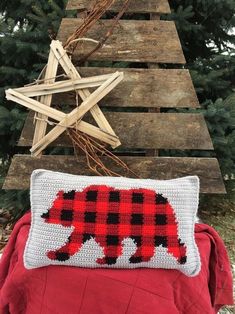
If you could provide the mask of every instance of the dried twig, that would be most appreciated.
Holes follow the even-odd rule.
[[[64,46],[65,49],[69,50],[70,53],[73,54],[78,44],[77,39],[87,33],[88,31],[100,18],[109,8],[116,0],[102,0],[97,1],[95,5],[91,11],[84,20],[81,26],[79,26],[75,32],[70,36]],[[105,44],[105,43],[112,34],[116,26],[123,15],[126,11],[128,7],[131,0],[125,0],[118,14],[116,15],[110,28],[102,39],[98,43],[94,49],[93,49],[85,56],[78,62],[83,63],[93,54]]]
[[[84,20],[83,22],[70,37],[69,37],[64,46],[64,48],[68,50],[69,47],[69,49],[71,54],[73,53],[76,48],[77,44],[77,43],[72,44],[70,43],[77,39],[84,36],[87,32],[100,18],[114,2],[116,0],[101,0],[96,2],[93,8]]]
[[[88,167],[94,172],[98,175],[120,176],[119,174],[107,168],[102,161],[100,157],[103,156],[107,157],[116,163],[119,167],[123,168],[126,172],[131,173],[136,177],[138,177],[127,165],[111,152],[102,144],[101,144],[93,138],[77,130],[73,129],[68,129],[68,134],[73,144],[76,157],[77,155],[77,149],[81,149],[85,154],[87,162]],[[95,5],[91,11],[84,20],[81,26],[79,26],[75,32],[70,36],[64,46],[65,49],[72,54],[73,54],[77,46],[79,39],[83,37],[88,31],[100,18],[110,7],[114,2],[114,0],[101,0],[97,1]],[[78,62],[82,63],[85,61],[94,53],[104,45],[107,40],[113,33],[114,29],[125,12],[131,0],[125,0],[123,5],[119,12],[113,20],[113,22],[110,28],[106,34],[98,43],[95,48],[91,51]]]
[[[115,163],[124,170],[128,174],[130,173],[136,177],[138,177],[135,172],[132,171],[124,162],[111,152],[107,148],[106,150],[105,145],[100,143],[91,137],[77,130],[72,129],[68,130],[68,134],[73,144],[76,157],[77,155],[77,149],[79,148],[85,153],[87,161],[88,167],[94,172],[98,175],[103,176],[101,175],[114,176],[121,176],[121,175],[111,170],[106,167],[100,157],[107,157]]]
[[[103,46],[108,39],[112,34],[116,26],[123,15],[126,11],[128,7],[131,0],[125,0],[125,1],[120,11],[115,17],[111,26],[111,27],[106,34],[99,42],[93,50],[92,50],[85,56],[80,60],[79,59],[79,64],[81,64],[85,62],[88,58],[98,50],[103,47]]]
[[[67,128],[67,132],[74,146],[75,155],[77,156],[77,150],[81,149],[85,154],[87,162],[89,168],[98,175],[120,176],[119,174],[107,168],[102,161],[101,158],[103,156],[107,157],[128,173],[132,173],[136,177],[138,177],[124,162],[106,148],[105,145],[97,141],[92,137],[74,128],[74,129]],[[114,18],[110,28],[105,35],[105,36],[98,41],[84,37],[84,36],[89,30],[107,11],[116,0],[98,0],[92,9],[86,17],[83,22],[69,38],[64,45],[64,49],[72,55],[80,41],[91,41],[96,44],[95,48],[79,61],[83,62],[104,45],[107,40],[113,33],[114,29],[125,12],[131,0],[124,0],[123,6],[121,8],[119,13]],[[43,82],[43,77],[46,70],[46,66],[42,71],[38,79],[34,84]]]

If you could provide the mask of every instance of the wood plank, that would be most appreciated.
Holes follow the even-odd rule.
[[[159,156],[159,150],[153,149],[149,149],[151,150],[146,150],[145,156]],[[157,63],[148,63],[148,68],[151,69],[159,69],[160,67],[161,66]],[[156,13],[151,13],[150,16],[150,20],[160,20],[160,14]],[[149,107],[148,112],[153,113],[159,113],[161,112],[161,108],[150,108]]]
[[[132,0],[129,5],[128,10],[127,8],[127,13],[157,13],[166,14],[171,12],[169,4],[167,0]],[[94,5],[97,0],[69,0],[67,5],[66,10],[76,10],[83,11],[85,10],[90,11]],[[124,1],[118,0],[114,2],[109,11],[114,12],[119,12],[121,7]]]
[[[92,55],[88,60],[104,60],[119,61],[142,62],[171,63],[184,64],[185,60],[176,28],[174,22],[158,20],[154,21],[134,20],[120,20],[118,28],[117,26],[113,33],[109,38],[104,46]],[[62,20],[58,36],[58,39],[65,43],[67,39],[77,28],[83,21],[83,19],[71,18],[66,18]],[[102,22],[97,22],[91,30],[86,35],[87,38],[91,38],[99,41],[106,33],[110,29],[112,21],[108,20],[102,20]],[[94,47],[94,43],[86,41],[78,45],[78,46],[74,53],[74,61],[78,60],[91,51]]]
[[[201,158],[157,157],[121,157],[122,160],[134,171],[143,178],[162,179],[168,179],[186,176],[189,175],[198,175],[200,179],[200,183],[201,193],[226,193],[218,162],[215,158]],[[82,175],[92,175],[92,173],[87,166],[85,158],[81,156],[78,161],[74,156],[43,156],[40,158],[33,158],[28,155],[16,155],[13,159],[6,179],[3,188],[6,189],[25,189],[29,188],[29,181],[32,171],[39,168],[44,169]],[[114,165],[109,165],[114,170],[125,176],[129,176],[129,174],[121,173]]]
[[[116,112],[105,112],[105,115],[122,143],[122,148],[165,149],[192,149],[213,150],[213,146],[203,115],[199,114],[175,113],[138,113]],[[19,146],[31,146],[33,133],[33,116],[31,113],[27,119],[20,138]],[[61,146],[66,147],[71,146],[71,142],[65,133],[58,140],[53,143],[53,146]]]
[[[100,106],[115,107],[138,107],[155,108],[162,107],[196,108],[200,107],[189,71],[184,69],[143,69],[111,68],[89,67],[80,67],[78,70],[82,77],[88,77],[97,75],[108,74],[119,70],[119,71],[124,72],[124,79],[112,92],[99,102]],[[53,98],[53,103],[57,105],[58,103],[75,105],[75,93],[73,92],[56,95]]]

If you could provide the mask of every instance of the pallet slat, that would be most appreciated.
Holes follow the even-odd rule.
[[[104,60],[119,61],[142,62],[169,63],[185,64],[185,60],[176,28],[174,22],[170,21],[154,20],[155,21],[131,20],[121,20],[118,27],[116,27],[113,33],[109,38],[104,46],[92,55],[88,60]],[[77,28],[83,21],[82,19],[72,18],[63,18],[58,35],[58,39],[65,43],[67,39]],[[102,20],[102,22],[97,22],[94,26],[86,35],[86,37],[98,40],[102,38],[110,28],[112,21],[108,20]],[[79,59],[91,51],[94,47],[94,43],[86,42],[79,44],[74,54],[74,61]]]
[[[198,108],[200,107],[190,74],[188,70],[174,69],[135,69],[113,68],[91,67],[81,67],[77,69],[83,78],[97,75],[108,74],[119,70],[120,71],[124,72],[124,80],[109,94],[98,104],[109,107],[135,107],[156,108],[165,107],[194,108]],[[69,93],[62,93],[53,97],[53,103],[56,104],[62,103],[75,105],[75,95],[74,91]]]
[[[151,150],[162,149],[200,149],[213,150],[213,145],[204,118],[201,114],[163,113],[154,113],[162,107],[196,108],[200,107],[188,70],[170,69],[154,69],[149,70],[139,69],[125,69],[125,81],[101,102],[104,107],[129,107],[150,108],[150,113],[105,112],[105,115],[122,142],[122,148]],[[161,14],[170,13],[170,8],[167,0],[132,0],[126,13],[144,13],[157,15],[159,19],[149,21],[121,20],[113,35],[109,38],[104,47],[91,56],[89,60],[102,61],[112,61],[145,62],[151,65],[160,63],[179,64],[185,64],[185,60],[174,22],[160,20]],[[198,175],[200,179],[200,193],[222,194],[226,193],[218,162],[216,158],[142,157],[126,156],[121,158],[131,169],[143,178],[168,179],[190,175]],[[42,168],[51,170],[83,175],[93,175],[87,165],[85,157],[80,156],[78,160],[73,156],[44,155],[39,158],[33,158],[29,155],[14,155],[3,189],[29,189],[30,175],[34,169]],[[83,19],[63,19],[59,32],[58,39],[64,42],[83,21]],[[33,112],[28,115],[18,146],[31,146],[33,139]],[[111,20],[102,20],[96,24],[85,37],[100,40],[110,27]],[[67,10],[89,11],[96,0],[68,0]],[[73,59],[75,63],[95,47],[89,42],[79,43]],[[82,77],[114,72],[114,68],[79,68]],[[53,104],[74,104],[74,93],[68,93],[53,96]],[[65,133],[61,138],[54,142],[52,146],[72,146]],[[125,176],[132,176],[123,172],[108,160],[104,158],[105,165]],[[110,9],[111,12],[118,12],[123,1],[117,0]],[[87,121],[94,123],[90,117]]]
[[[170,13],[170,8],[169,4],[167,0],[132,0],[129,5],[128,10],[127,8],[127,13],[156,13],[165,14]],[[85,10],[90,11],[93,6],[96,1],[97,0],[69,0],[66,9],[69,10],[77,10],[81,11]],[[117,0],[111,7],[109,11],[115,12],[119,12],[120,9],[123,3],[123,1],[119,0]]]
[[[190,175],[198,175],[200,179],[200,189],[201,193],[225,193],[225,190],[218,162],[215,158],[191,158],[161,157],[121,157],[123,161],[125,161],[132,170],[137,172],[142,178],[163,179],[168,179]],[[39,168],[44,169],[82,175],[92,175],[92,173],[87,166],[85,158],[81,157],[77,161],[74,156],[43,156],[39,159],[30,157],[29,155],[15,155],[13,159],[6,179],[4,185],[3,189],[25,189],[29,188],[29,181],[32,171]],[[116,170],[115,166],[111,167]],[[126,175],[124,172],[122,175]]]
[[[203,115],[199,114],[175,113],[142,113],[112,112],[105,112],[105,115],[116,133],[119,137],[123,148],[164,149],[192,149],[213,150],[213,146]],[[24,126],[19,143],[19,146],[31,146],[33,134],[33,114],[29,114]],[[58,140],[53,143],[53,146],[62,146],[67,147],[72,145],[67,135],[64,133]]]

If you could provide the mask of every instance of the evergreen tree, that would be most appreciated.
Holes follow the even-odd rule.
[[[235,172],[235,89],[235,45],[235,0],[172,0],[170,2],[172,9],[172,13],[165,18],[175,21],[186,59],[197,93],[202,109],[197,111],[204,113],[205,118],[214,144],[215,152],[196,152],[196,156],[216,156],[219,160],[221,168],[223,174],[231,177]]]
[[[3,183],[12,156],[18,151],[17,144],[23,125],[26,115],[26,111],[20,106],[16,104],[7,102],[5,98],[5,89],[10,88],[19,87],[36,79],[47,61],[49,46],[51,38],[55,38],[58,29],[62,18],[65,13],[66,0],[35,1],[31,0],[16,0],[12,1],[6,0],[1,0],[0,5],[0,184]],[[19,209],[28,209],[28,191],[6,191],[0,190],[0,206],[10,208],[16,217],[20,214]]]
[[[0,11],[2,14],[0,21],[0,158],[3,160],[9,160],[15,152],[16,141],[19,137],[19,133],[22,127],[25,116],[24,111],[20,106],[5,101],[5,88],[21,86],[36,79],[47,60],[48,49],[51,37],[55,37],[56,32],[59,26],[61,19],[64,15],[64,1],[42,1],[38,2],[26,0],[24,1],[13,1],[1,1],[0,6]]]

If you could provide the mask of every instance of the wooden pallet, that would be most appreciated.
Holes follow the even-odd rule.
[[[91,56],[89,60],[102,62],[112,61],[131,62],[131,68],[87,67],[78,68],[83,77],[108,73],[118,70],[124,71],[125,76],[124,81],[99,104],[106,109],[105,115],[122,142],[121,150],[122,158],[130,168],[144,178],[166,179],[189,175],[199,175],[201,183],[201,193],[226,193],[218,162],[216,158],[180,157],[159,157],[159,149],[190,150],[213,150],[213,146],[203,115],[196,113],[171,113],[161,112],[160,108],[200,108],[192,82],[189,71],[176,66],[186,64],[174,22],[160,20],[160,15],[171,11],[167,0],[136,0],[131,2],[128,12],[149,14],[150,20],[128,20],[129,14],[122,20],[103,48]],[[44,155],[40,158],[33,158],[29,155],[15,155],[4,184],[4,189],[25,189],[29,187],[30,174],[34,169],[41,168],[77,174],[90,175],[92,174],[87,165],[84,157],[80,156],[78,160],[73,156]],[[58,39],[64,42],[83,20],[78,17],[85,11],[89,11],[94,1],[88,0],[69,0],[67,10],[77,10],[78,18],[63,18],[58,35]],[[29,113],[19,141],[19,146],[28,147],[32,145],[34,132],[33,123],[33,114]],[[111,22],[110,20],[101,20],[86,36],[97,40],[101,34],[105,34]],[[67,93],[53,98],[53,102],[74,105],[74,93]],[[74,58],[75,62],[91,50],[90,43],[80,45],[75,52]],[[52,146],[65,147],[70,147],[71,143],[66,135],[62,135]],[[110,11],[117,12],[122,2],[117,0]],[[161,64],[168,64],[167,69],[161,68]],[[116,171],[115,165],[109,164]],[[172,65],[172,69],[168,68]]]

